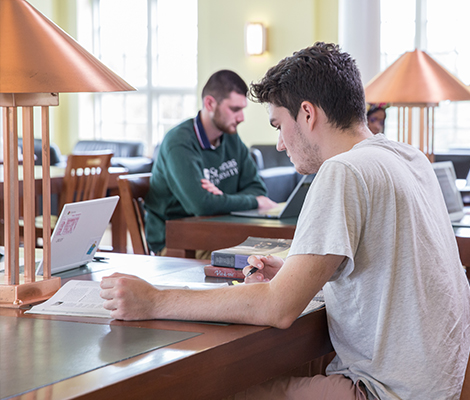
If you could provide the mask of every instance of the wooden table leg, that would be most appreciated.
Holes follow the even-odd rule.
[[[113,252],[120,253],[127,253],[127,226],[125,221],[124,212],[120,202],[119,201],[111,219],[112,242]],[[119,194],[118,188],[110,190],[109,194],[112,196]]]

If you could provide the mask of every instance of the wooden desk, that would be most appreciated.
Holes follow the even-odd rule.
[[[111,219],[112,239],[113,252],[127,253],[127,233],[123,210],[119,202]],[[65,169],[60,167],[50,166],[51,186],[51,195],[59,194],[61,190]],[[118,176],[127,173],[126,168],[120,168],[112,167],[110,170],[110,177],[108,187],[110,195],[119,195],[117,180]],[[35,166],[35,190],[37,198],[42,194],[42,166]],[[4,202],[3,193],[3,165],[0,165],[0,212],[3,218]],[[23,195],[22,176],[22,168],[20,165],[19,172],[19,177],[20,183],[19,187],[20,201],[20,209],[22,202]],[[0,243],[4,245],[4,231],[2,222],[0,232]],[[42,215],[42,210],[39,206],[38,201],[36,201],[36,215]]]
[[[24,315],[22,310],[0,309],[0,316],[9,316],[13,318],[35,318],[50,320],[75,321],[79,329],[87,323],[121,325],[156,329],[195,332],[201,335],[165,347],[39,388],[14,398],[19,399],[41,398],[45,399],[81,398],[92,399],[117,398],[122,399],[152,398],[171,399],[219,399],[275,376],[285,373],[319,356],[329,353],[332,349],[327,330],[325,309],[300,317],[289,329],[283,330],[260,326],[212,324],[177,321],[138,321],[134,322],[112,321],[107,319],[33,315]],[[156,283],[160,281],[204,281],[203,261],[106,253],[110,258],[111,267],[104,263],[91,263],[77,279],[98,280],[116,270],[134,273]],[[46,360],[44,365],[24,365],[30,374],[34,374],[34,369],[46,368]],[[0,376],[0,388],[3,380],[12,379],[6,367]],[[77,274],[76,270],[62,273],[64,282]],[[22,344],[14,342],[15,335],[13,331],[11,345],[24,350]],[[34,350],[38,352],[44,351],[36,346]],[[28,375],[20,377],[27,380]],[[39,332],[42,336],[48,332]],[[212,281],[216,278],[205,278]]]
[[[461,261],[463,266],[466,268],[467,277],[470,279],[470,228],[454,228]]]
[[[237,245],[244,241],[249,236],[258,237],[292,239],[294,234],[297,218],[277,219],[247,218],[228,215],[223,216],[205,217],[192,217],[167,221],[166,224],[166,245],[169,256],[178,257],[194,258],[195,250],[206,250],[210,251]]]

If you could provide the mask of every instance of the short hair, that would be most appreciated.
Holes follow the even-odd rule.
[[[296,52],[290,57],[283,59],[275,66],[269,69],[264,78],[258,83],[251,83],[250,95],[253,101],[260,103],[270,103],[276,106],[286,108],[296,121],[302,101],[308,101],[323,110],[330,124],[340,129],[347,129],[359,122],[365,123],[365,96],[360,74],[355,62],[347,52],[341,52],[338,45],[318,42],[312,46]]]
[[[240,76],[231,70],[221,70],[216,72],[209,78],[202,91],[202,99],[208,95],[213,96],[218,103],[229,97],[231,92],[235,92],[242,95],[247,96],[248,90],[248,86]]]

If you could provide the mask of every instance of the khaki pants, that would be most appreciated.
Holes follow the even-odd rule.
[[[348,378],[342,375],[332,375],[328,376],[322,375],[316,375],[312,377],[303,377],[285,376],[268,381],[262,384],[251,387],[244,392],[237,393],[236,395],[228,397],[227,400],[367,400],[366,391],[359,386],[359,381],[356,385]]]

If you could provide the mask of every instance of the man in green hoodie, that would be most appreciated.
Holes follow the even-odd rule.
[[[234,211],[258,208],[267,209],[277,205],[266,196],[266,188],[259,175],[247,148],[242,142],[237,133],[237,125],[244,121],[243,111],[247,104],[248,86],[234,71],[222,70],[211,75],[202,92],[203,107],[196,117],[183,122],[168,132],[160,147],[158,158],[153,167],[149,193],[145,198],[146,218],[146,236],[151,250],[155,253],[159,253],[165,248],[165,220],[196,216],[224,214]]]

